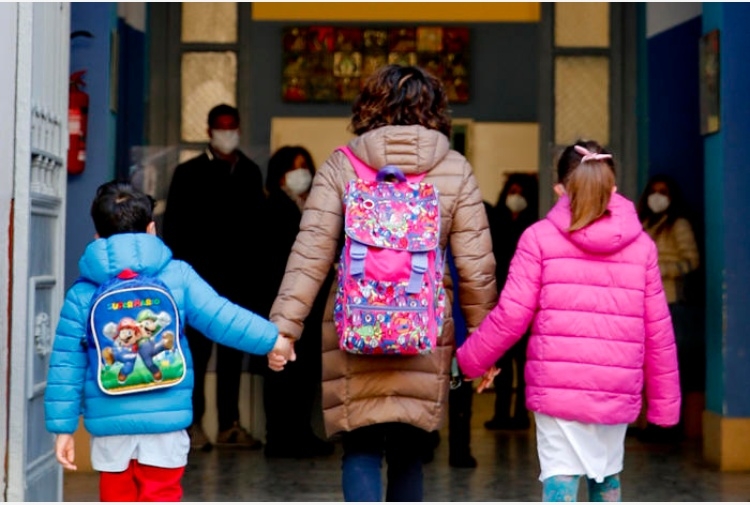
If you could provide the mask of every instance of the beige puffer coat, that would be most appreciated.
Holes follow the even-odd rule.
[[[394,164],[407,174],[428,172],[423,181],[436,185],[439,193],[441,217],[441,248],[450,244],[460,278],[460,298],[470,332],[476,328],[496,303],[495,265],[487,219],[481,195],[469,164],[463,156],[449,148],[449,139],[440,132],[415,125],[411,126],[385,126],[366,133],[352,140],[349,145],[354,154],[370,166],[377,167]],[[449,311],[436,351],[429,355],[416,357],[355,356],[339,350],[332,313],[335,283],[329,298],[323,325],[323,406],[326,431],[330,435],[377,423],[404,422],[429,431],[439,428],[443,422],[450,381],[450,364],[453,351],[453,324]],[[337,151],[333,153],[317,172],[304,211],[299,232],[288,261],[284,278],[269,316],[281,332],[298,338],[316,295],[333,263],[343,224],[343,196],[347,182],[356,176],[345,154]]]

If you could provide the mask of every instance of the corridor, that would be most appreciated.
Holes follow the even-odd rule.
[[[340,485],[340,467],[341,449],[340,444],[333,456],[311,460],[266,459],[261,451],[221,451],[214,449],[211,453],[192,452],[183,483],[185,492],[183,500],[199,502],[230,501],[273,501],[338,502],[343,501]],[[541,493],[533,432],[489,432],[482,425],[491,416],[493,394],[475,395],[472,437],[473,453],[479,463],[477,469],[454,469],[448,466],[447,428],[443,429],[434,461],[425,466],[425,501],[439,502],[510,501],[540,501]],[[721,473],[702,463],[700,441],[688,441],[677,447],[643,444],[632,437],[626,440],[625,469],[622,476],[623,501],[736,501],[750,501],[750,473]],[[64,480],[64,501],[98,501],[97,473],[67,473]],[[585,500],[585,485],[581,485],[579,499]]]

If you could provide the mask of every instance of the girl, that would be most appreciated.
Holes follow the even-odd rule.
[[[423,497],[423,460],[431,450],[430,432],[439,428],[444,419],[449,387],[454,328],[447,305],[444,329],[432,354],[411,357],[395,356],[356,356],[340,350],[332,316],[333,304],[329,297],[323,331],[323,408],[327,435],[343,434],[343,490],[346,501],[381,501],[381,469],[383,454],[388,465],[386,501],[421,501]],[[351,128],[357,136],[347,145],[354,155],[370,167],[398,166],[404,174],[427,174],[422,181],[436,185],[440,200],[440,247],[443,251],[450,244],[459,277],[458,291],[469,330],[473,330],[490,311],[496,298],[491,238],[479,188],[465,157],[450,149],[451,122],[443,83],[419,68],[388,65],[369,78],[354,104]],[[278,296],[272,306],[270,319],[279,325],[283,334],[298,338],[314,300],[336,256],[337,244],[342,233],[343,197],[347,182],[357,177],[345,153],[336,150],[316,174]]]
[[[678,423],[680,408],[680,394],[674,334],[660,276],[656,246],[641,227],[633,203],[616,193],[613,158],[595,142],[580,141],[564,150],[558,164],[558,183],[554,188],[560,199],[544,219],[528,228],[522,235],[497,307],[457,352],[460,367],[469,378],[485,374],[482,388],[497,374],[497,369],[487,370],[531,327],[525,371],[528,409],[534,412],[544,501],[575,501],[580,475],[587,476],[591,501],[619,501],[621,497],[619,475],[623,465],[624,441],[627,425],[639,416],[642,392],[645,382],[648,421],[665,427]]]

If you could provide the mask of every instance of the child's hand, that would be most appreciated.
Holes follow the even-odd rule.
[[[482,376],[482,379],[477,389],[477,393],[481,393],[484,390],[491,385],[496,375],[499,375],[500,369],[494,366]]]
[[[279,335],[271,352],[268,353],[269,367],[270,368],[275,371],[281,371],[288,361],[296,361],[296,355],[294,351],[294,340],[287,336],[280,334]]]
[[[67,434],[60,434],[56,436],[55,443],[55,452],[57,461],[66,469],[71,470],[77,470],[77,466],[74,464],[75,454],[75,444],[73,435]]]

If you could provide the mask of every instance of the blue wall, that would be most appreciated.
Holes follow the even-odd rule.
[[[146,100],[146,71],[148,63],[146,52],[146,38],[144,32],[129,25],[124,19],[120,18],[118,22],[118,31],[120,39],[118,97],[117,126],[116,171],[119,178],[127,178],[131,164],[130,147],[144,145],[145,109],[144,104]]]
[[[707,137],[705,143],[707,254],[707,361],[708,365],[707,402],[708,409],[727,417],[750,417],[750,397],[747,390],[750,383],[750,229],[748,222],[750,211],[750,171],[748,165],[750,158],[750,102],[747,98],[747,92],[750,88],[750,67],[747,63],[747,57],[750,52],[750,4],[704,3],[702,32],[707,33],[715,29],[720,30],[720,131]]]
[[[117,28],[117,3],[106,3],[73,2],[71,6],[71,33],[82,29],[94,35],[92,39],[79,37],[71,41],[70,66],[71,73],[81,69],[87,69],[84,79],[90,99],[88,121],[86,170],[80,175],[68,177],[66,231],[66,260],[65,283],[68,288],[78,276],[78,260],[86,246],[93,238],[95,231],[89,215],[91,202],[97,186],[114,177],[114,165],[116,116],[110,109],[110,32]]]
[[[671,175],[679,182],[688,204],[696,216],[702,216],[704,207],[703,186],[703,145],[700,129],[698,52],[702,18],[698,17],[651,37],[647,41],[648,65],[649,175],[661,173]]]

